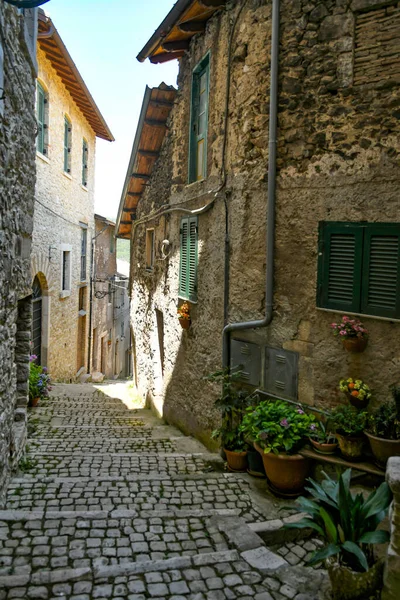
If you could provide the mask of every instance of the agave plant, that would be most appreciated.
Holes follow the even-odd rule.
[[[391,491],[387,484],[383,483],[365,499],[362,493],[352,494],[350,489],[351,469],[347,469],[336,482],[324,473],[324,479],[320,484],[309,478],[310,487],[305,488],[313,498],[312,500],[304,497],[297,498],[296,511],[308,513],[311,517],[306,517],[295,523],[288,523],[284,528],[310,528],[316,531],[327,542],[326,546],[314,553],[308,564],[313,565],[336,555],[340,564],[359,572],[368,571],[374,561],[372,545],[388,542],[389,538],[389,532],[376,529],[385,516],[391,501]]]

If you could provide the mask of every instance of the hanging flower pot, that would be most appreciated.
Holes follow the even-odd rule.
[[[29,406],[32,407],[37,407],[38,403],[39,403],[40,397],[34,397],[36,398],[31,398],[29,401]]]
[[[357,319],[352,319],[344,314],[340,323],[332,323],[331,325],[334,335],[340,339],[346,351],[354,353],[359,353],[364,351],[368,342],[368,331],[364,326],[362,322]]]
[[[179,322],[183,330],[184,329],[189,329],[190,325],[190,319],[185,318],[181,317],[178,318]]]
[[[182,304],[178,309],[177,312],[179,321],[182,328],[183,329],[189,329],[191,322],[190,311],[190,307],[189,303],[185,301]]]
[[[368,342],[368,337],[347,337],[342,340],[342,344],[347,351],[351,353],[360,353],[364,351],[367,346]]]

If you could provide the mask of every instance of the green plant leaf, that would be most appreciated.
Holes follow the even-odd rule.
[[[320,562],[325,560],[331,556],[339,554],[340,550],[340,547],[334,544],[330,544],[321,550],[315,552],[307,563],[308,565],[312,566]]]
[[[367,519],[375,515],[388,508],[392,499],[392,494],[390,489],[387,483],[383,482],[377,490],[371,494],[367,500],[364,505],[363,512],[363,517]]]
[[[320,507],[319,513],[323,521],[325,526],[326,536],[329,542],[336,544],[338,540],[338,534],[335,523],[332,518],[326,510],[322,507]]]
[[[390,540],[390,536],[389,532],[382,530],[378,530],[376,531],[368,532],[364,534],[360,537],[358,541],[359,543],[374,544],[379,544],[388,542]]]
[[[362,568],[366,571],[368,571],[368,564],[367,559],[364,553],[357,544],[350,541],[346,541],[342,546],[342,548],[351,554],[356,557],[357,561]]]
[[[283,528],[286,529],[300,529],[309,528],[313,529],[318,532],[321,536],[325,537],[325,533],[322,527],[315,522],[307,518],[305,518],[296,522],[286,523],[285,523]]]

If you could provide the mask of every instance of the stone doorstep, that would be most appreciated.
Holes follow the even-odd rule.
[[[283,545],[288,542],[292,542],[308,538],[313,535],[313,529],[284,529],[285,524],[299,521],[308,515],[305,513],[298,513],[285,518],[247,524],[250,529],[255,533],[268,545]]]

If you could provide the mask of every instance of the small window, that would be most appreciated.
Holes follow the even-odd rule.
[[[110,245],[109,247],[110,253],[114,253],[115,249],[115,244],[114,229],[110,229]]]
[[[62,291],[70,291],[71,287],[71,252],[63,250],[62,255]]]
[[[320,225],[317,306],[324,308],[396,319],[400,318],[400,223],[346,223],[322,222]]]
[[[72,126],[70,121],[66,115],[64,117],[64,172],[70,174],[71,170],[71,156],[72,134]]]
[[[190,144],[189,161],[189,182],[194,182],[205,178],[207,169],[207,147],[208,113],[209,81],[209,55],[207,55],[200,63],[193,72],[192,83],[191,118]]]
[[[80,275],[81,281],[85,281],[86,279],[87,263],[87,228],[82,228],[81,231],[81,271]]]
[[[84,287],[79,288],[79,299],[78,310],[81,311],[85,311],[86,309],[86,290],[87,290],[86,286],[82,286]]]
[[[154,229],[147,229],[146,232],[146,269],[148,270],[152,270],[154,266]]]
[[[108,303],[111,303],[112,301],[112,283],[110,282],[108,282]]]
[[[83,138],[82,147],[82,185],[87,188],[88,176],[88,145],[87,141]]]
[[[181,219],[180,240],[180,260],[179,283],[179,297],[193,302],[197,302],[197,275],[198,253],[198,217],[189,217]]]
[[[121,324],[121,332],[120,334],[121,338],[124,338],[124,322],[122,319]]]
[[[37,136],[37,151],[44,155],[48,155],[48,141],[47,137],[48,131],[48,96],[43,86],[37,81],[37,127],[38,131]]]

